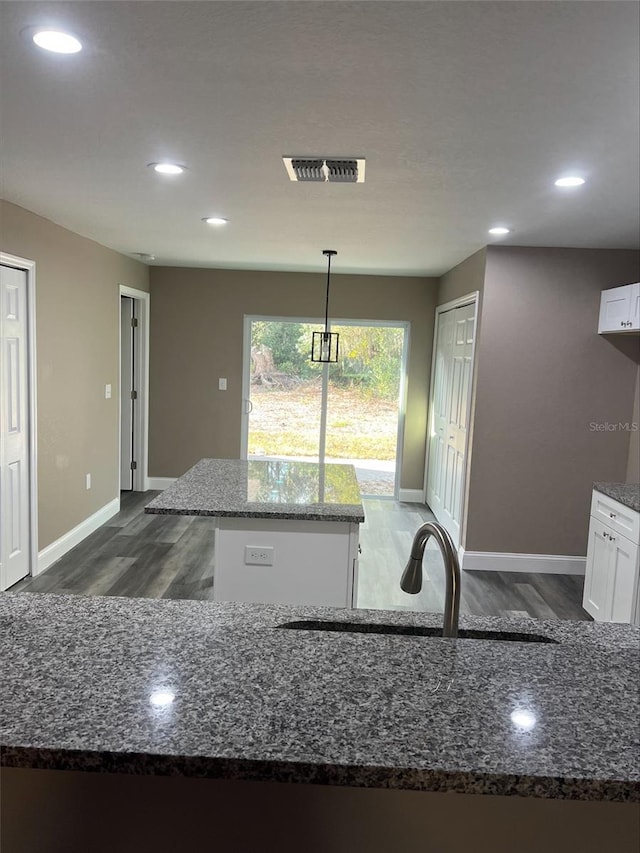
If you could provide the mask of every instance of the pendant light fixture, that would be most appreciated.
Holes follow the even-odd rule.
[[[323,332],[314,332],[312,338],[312,346],[311,361],[322,363],[336,363],[338,360],[338,348],[339,334],[330,332],[329,327],[328,315],[329,309],[329,297],[331,262],[331,258],[337,254],[337,251],[327,249],[322,252],[327,258],[328,263],[326,293],[325,318],[325,327]]]

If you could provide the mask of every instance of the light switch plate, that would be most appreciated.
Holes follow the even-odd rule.
[[[219,378],[219,390],[224,391],[228,390],[227,389],[227,379],[225,378]]]
[[[112,388],[111,384],[106,384],[105,387],[105,399],[110,399],[112,395]]]

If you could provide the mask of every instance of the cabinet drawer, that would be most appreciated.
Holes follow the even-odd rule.
[[[628,538],[634,543],[638,543],[640,536],[640,514],[594,489],[592,496],[591,515],[617,532]]]

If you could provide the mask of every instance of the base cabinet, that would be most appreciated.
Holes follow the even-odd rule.
[[[640,810],[637,802],[584,801],[539,797],[483,795],[235,780],[4,768],[0,772],[0,796],[3,818],[2,853],[164,853],[178,850],[223,853],[394,853],[398,851],[422,851],[426,853],[603,853],[636,853],[640,847]]]
[[[639,564],[639,546],[637,542],[621,534],[613,524],[607,525],[592,513],[590,522],[583,603],[583,607],[596,621],[629,623],[638,624]],[[631,511],[611,499],[604,499],[610,503],[612,521],[617,518],[619,511],[624,510],[628,515]],[[594,492],[594,504],[603,505],[603,495]]]
[[[258,518],[224,518],[217,519],[214,560],[214,600],[301,606],[355,607],[357,598],[358,523]]]

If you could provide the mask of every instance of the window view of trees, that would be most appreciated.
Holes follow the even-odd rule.
[[[336,326],[330,328],[339,334],[339,361],[331,364],[329,370],[330,382],[343,387],[357,386],[368,390],[376,397],[398,401],[400,373],[404,332],[403,328],[376,326]],[[275,387],[281,385],[288,387],[320,377],[323,365],[310,361],[312,331],[321,330],[322,326],[289,322],[257,321],[252,324],[252,383]]]
[[[361,483],[364,494],[393,494],[398,421],[398,412],[404,332],[403,327],[335,325],[330,330],[339,333],[339,361],[329,365],[326,428],[326,460],[353,461],[360,476],[368,478],[366,483]],[[323,364],[310,362],[312,332],[322,330],[322,325],[265,320],[252,322],[251,349],[251,400],[253,407],[249,420],[248,455],[317,460],[319,451]],[[366,474],[367,466],[373,471]]]

